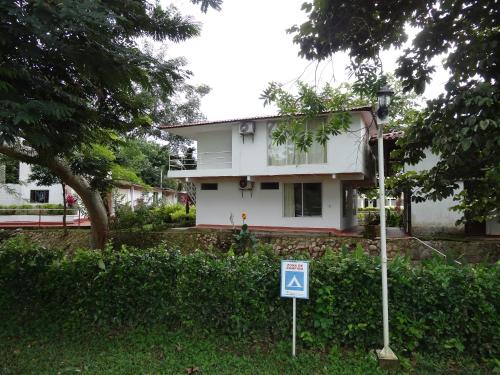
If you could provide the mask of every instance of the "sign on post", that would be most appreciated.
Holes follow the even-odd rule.
[[[281,297],[305,299],[309,298],[309,261],[281,260]]]
[[[296,299],[309,299],[309,261],[281,260],[281,297],[289,298],[293,298],[292,334],[292,354],[295,358],[296,352]]]

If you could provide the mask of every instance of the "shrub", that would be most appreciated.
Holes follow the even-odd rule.
[[[379,208],[373,208],[369,207],[367,208],[359,208],[357,216],[359,221],[360,225],[366,225],[370,224],[372,225],[376,225],[380,224],[379,212]],[[401,225],[402,217],[403,217],[402,212],[398,212],[393,208],[386,208],[386,226],[391,227],[398,227]]]
[[[156,206],[153,210],[153,214],[155,218],[155,222],[158,223],[171,223],[172,221],[172,216],[171,218],[172,213],[179,211],[184,211],[185,213],[185,206],[179,203],[175,203],[175,204],[164,205],[157,207]]]
[[[242,255],[246,252],[251,251],[255,249],[258,243],[258,241],[254,234],[249,231],[247,224],[243,224],[239,232],[233,235],[233,246],[236,250],[236,254]]]
[[[62,204],[25,204],[23,205],[0,205],[0,215],[39,215],[37,214],[46,215],[64,215],[64,208]],[[78,213],[78,210],[70,207],[67,207],[66,213],[69,215],[74,215]]]
[[[191,206],[189,214],[185,214],[185,206],[178,203],[169,205],[157,206],[149,206],[145,204],[140,204],[135,207],[133,212],[129,205],[125,205],[118,207],[115,211],[115,215],[111,223],[112,229],[127,229],[131,228],[148,229],[162,229],[171,226],[183,226],[194,225],[196,216],[196,208]]]
[[[186,214],[185,209],[185,207],[182,207],[182,208],[175,211],[170,214],[171,220],[173,222],[184,223],[188,222],[193,221],[196,219],[196,208],[194,207],[190,208],[189,212],[190,213]]]
[[[0,320],[10,318],[56,321],[62,324],[87,324],[108,325],[150,324],[159,321],[206,330],[217,330],[232,335],[264,334],[276,338],[288,337],[291,323],[291,301],[279,298],[279,259],[269,251],[241,256],[216,256],[199,252],[182,256],[178,251],[159,247],[143,250],[123,248],[114,252],[109,249],[101,251],[80,250],[72,257],[36,246],[17,237],[0,244]],[[498,358],[500,323],[498,319],[500,300],[500,272],[498,266],[455,266],[436,259],[414,267],[405,259],[399,258],[389,263],[390,318],[392,347],[399,352],[414,351],[437,353],[463,352],[487,358]],[[339,345],[363,348],[379,347],[382,339],[380,259],[366,256],[360,248],[353,252],[343,251],[336,253],[330,251],[320,260],[311,260],[310,300],[298,301],[298,331],[303,343],[314,346]]]
[[[400,227],[401,225],[402,217],[402,213],[395,211],[397,210],[391,209],[386,209],[386,225],[389,227]]]

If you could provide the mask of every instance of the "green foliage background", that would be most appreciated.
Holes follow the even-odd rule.
[[[108,250],[102,252],[82,250],[70,257],[59,251],[41,248],[20,238],[3,241],[0,250],[0,318],[5,324],[21,326],[23,322],[36,320],[42,324],[75,327],[90,325],[110,327],[164,323],[176,329],[180,327],[206,332],[218,332],[235,337],[258,335],[278,339],[289,336],[291,322],[291,301],[279,297],[279,259],[265,249],[253,255],[218,257],[200,252],[182,256],[178,251],[159,247],[143,250],[122,248],[119,252]],[[437,260],[414,267],[403,259],[396,259],[389,264],[390,313],[392,346],[397,352],[462,353],[485,358],[499,357],[500,325],[498,318],[500,299],[499,283],[500,275],[498,266],[454,266]],[[329,253],[320,260],[311,260],[310,300],[298,302],[298,330],[302,345],[314,347],[337,345],[359,348],[377,348],[382,340],[380,267],[379,259],[368,257],[359,250],[352,252]]]

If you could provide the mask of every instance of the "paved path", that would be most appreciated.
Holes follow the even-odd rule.
[[[0,228],[34,227],[63,227],[63,215],[0,215]],[[82,218],[78,221],[78,215],[67,215],[67,226],[72,227],[86,227],[90,226],[90,221],[86,218]]]

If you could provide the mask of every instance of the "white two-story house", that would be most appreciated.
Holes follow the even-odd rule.
[[[171,161],[168,177],[192,182],[196,188],[197,227],[229,227],[241,225],[241,213],[247,213],[246,223],[256,229],[303,229],[329,231],[347,230],[357,225],[356,214],[356,189],[361,186],[373,185],[375,181],[374,172],[375,163],[368,144],[371,135],[375,133],[375,126],[370,106],[350,109],[351,121],[349,130],[339,135],[330,138],[325,146],[315,142],[306,153],[299,152],[292,142],[279,146],[273,141],[272,133],[280,120],[280,116],[259,117],[220,121],[164,126],[164,130],[197,142],[196,158],[178,157]],[[313,129],[333,114],[326,113],[305,126]]]

